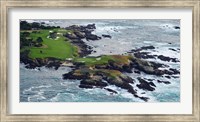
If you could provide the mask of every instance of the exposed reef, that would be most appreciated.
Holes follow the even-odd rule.
[[[137,92],[131,84],[134,84],[135,82],[132,78],[124,74],[125,73],[130,73],[134,69],[137,71],[141,71],[148,74],[160,76],[167,75],[172,75],[179,74],[179,71],[175,69],[169,68],[168,70],[166,69],[161,70],[161,68],[168,68],[168,66],[161,64],[153,62],[146,61],[135,57],[130,55],[124,56],[126,55],[111,55],[107,56],[103,55],[104,56],[94,57],[87,57],[91,59],[89,60],[83,60],[85,59],[79,60],[77,60],[73,63],[77,64],[75,69],[68,73],[64,74],[63,75],[63,79],[74,79],[81,80],[80,83],[79,87],[82,88],[96,88],[94,87],[104,88],[109,85],[114,85],[121,88],[126,90],[134,96],[146,101],[149,99],[138,95]],[[154,91],[156,86],[155,85],[152,81],[148,82],[145,80],[141,78],[137,78],[139,81],[141,83],[136,86],[141,89],[150,91]],[[164,81],[159,81],[168,84],[170,84],[168,82]]]
[[[167,56],[161,55],[151,55],[149,51],[148,53],[148,50],[152,50],[157,49],[153,46],[144,46],[142,47],[137,49],[133,49],[127,53],[133,53],[135,57],[142,59],[158,59],[163,61],[172,62],[176,63],[177,62],[181,62],[176,58],[172,58]],[[176,51],[178,50],[172,49],[174,48],[169,48],[169,50]]]

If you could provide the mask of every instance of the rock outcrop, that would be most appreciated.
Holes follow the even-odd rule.
[[[165,81],[157,80],[158,83],[170,84],[170,82],[169,81]]]
[[[163,61],[172,62],[176,63],[177,62],[181,62],[176,58],[172,58],[167,56],[161,55],[151,55],[150,52],[146,52],[146,50],[152,50],[156,48],[153,46],[144,46],[142,47],[137,49],[133,49],[127,53],[133,53],[134,56],[141,59],[157,59],[157,58]],[[169,48],[169,50],[176,51],[178,50],[172,49],[174,48]]]
[[[167,74],[167,75],[171,75],[179,73],[179,71],[175,69],[169,68],[169,70],[165,69],[161,70],[160,68],[166,67],[166,65],[161,64],[140,59],[133,56],[124,56],[112,55],[108,57],[104,57],[105,59],[110,59],[106,61],[108,62],[106,63],[101,64],[98,61],[91,65],[87,65],[83,62],[81,63],[72,71],[63,75],[63,79],[74,79],[81,80],[79,88],[91,88],[98,87],[103,88],[107,86],[108,85],[114,85],[123,89],[125,89],[134,96],[144,100],[145,102],[149,99],[144,97],[138,96],[137,92],[133,87],[131,84],[134,84],[135,82],[132,78],[128,76],[123,74],[123,72],[131,73],[130,72],[130,70],[134,69],[137,71],[142,71],[148,74],[161,76]],[[140,78],[138,78],[140,84],[135,85],[141,89],[150,91],[154,91],[156,86],[155,85],[152,81],[149,82],[144,79]],[[168,82],[164,81],[158,81],[163,83],[168,84]],[[101,62],[100,58],[104,58],[100,56],[101,57],[97,57]]]
[[[79,87],[82,88],[91,88],[98,87],[103,88],[107,86],[108,84],[113,85],[114,85],[121,88],[126,90],[130,93],[134,95],[132,96],[138,97],[140,98],[140,96],[138,96],[136,91],[134,89],[130,84],[130,83],[134,83],[134,80],[128,76],[127,76],[123,74],[119,71],[115,70],[101,69],[92,69],[85,67],[81,67],[78,69],[76,69],[68,73],[64,74],[63,75],[63,79],[76,79],[81,80],[80,83]],[[141,99],[145,100],[145,101],[149,98],[141,97]],[[105,82],[101,81],[103,80],[107,82]],[[110,89],[109,91],[111,91]]]
[[[58,59],[49,57],[49,58],[42,59],[40,58],[32,59],[28,57],[29,52],[28,50],[23,52],[22,52],[20,56],[20,62],[25,64],[25,67],[29,69],[36,69],[34,68],[39,67],[46,66],[48,68],[54,68],[56,70],[59,68],[62,63],[62,61]]]
[[[96,35],[91,33],[95,30],[93,29],[96,29],[95,24],[89,24],[86,26],[73,25],[66,28],[64,29],[69,30],[71,31],[67,33],[66,34],[65,36],[70,39],[83,39],[85,38],[87,40],[98,40],[102,38]]]
[[[159,54],[158,58],[163,61],[166,61],[171,62],[169,61],[174,62],[179,62],[179,60],[175,58],[171,58],[166,56],[160,55]]]
[[[106,34],[102,34],[102,37],[107,38],[111,38],[109,39],[113,38],[111,36]]]
[[[154,86],[155,87],[157,86],[152,82],[148,82],[143,79],[139,77],[137,78],[139,81],[141,83],[136,85],[136,86],[141,89],[150,91],[154,91],[155,90]]]

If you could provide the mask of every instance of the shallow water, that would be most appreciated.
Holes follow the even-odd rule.
[[[95,23],[97,29],[92,33],[94,33],[100,36],[103,34],[108,34],[113,37],[110,39],[106,38],[96,41],[88,41],[84,40],[88,45],[92,46],[94,51],[91,55],[92,56],[115,54],[124,54],[132,49],[139,48],[139,47],[152,45],[157,49],[151,50],[146,50],[152,54],[161,55],[172,57],[180,60],[180,53],[178,50],[177,52],[169,50],[169,48],[180,49],[180,29],[174,29],[173,26],[180,26],[179,20],[50,20],[52,21],[45,20],[46,24],[59,26],[64,27],[74,24],[86,25],[88,24]],[[103,89],[98,88],[92,89],[83,89],[78,87],[80,81],[76,80],[63,80],[61,75],[68,72],[72,70],[68,67],[61,67],[57,70],[44,68],[45,67],[40,68],[40,71],[35,69],[34,70],[26,69],[23,64],[20,64],[20,101],[23,102],[87,102],[144,102],[137,98],[136,98],[125,90],[119,88],[112,85],[108,87],[118,92],[118,94],[113,94]],[[152,75],[148,75],[144,73],[139,74],[133,73],[125,73],[129,76],[133,78],[136,82],[132,84],[137,91],[140,96],[145,96],[150,98],[148,102],[180,102],[180,78],[174,78],[168,79],[164,77],[159,77]],[[138,88],[136,86],[139,82],[137,79],[137,77],[152,79],[156,87],[156,91],[145,91]],[[180,62],[175,63],[171,62],[165,62],[158,59],[148,59],[148,60],[157,62],[165,64],[171,67],[176,69],[180,69]],[[157,80],[166,80],[171,82],[171,84],[158,83]],[[43,20],[39,20],[42,22]]]

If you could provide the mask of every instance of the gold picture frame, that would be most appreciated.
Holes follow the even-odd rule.
[[[151,0],[153,1],[145,0],[132,0],[134,1],[128,0],[116,0],[112,1],[106,0],[101,0],[95,1],[89,0],[83,1],[85,0],[75,0],[77,1],[69,0],[31,0],[33,1],[25,0],[1,0],[0,5],[0,23],[1,27],[0,36],[0,93],[0,105],[1,109],[0,114],[0,118],[1,122],[20,121],[18,122],[39,121],[49,121],[47,122],[54,121],[92,121],[90,122],[99,121],[119,121],[123,122],[128,121],[137,122],[135,121],[151,122],[155,121],[176,122],[200,122],[200,90],[199,92],[200,86],[200,71],[199,73],[200,65],[200,5],[200,0],[172,0],[174,1],[168,0]],[[193,23],[192,27],[193,31],[193,44],[192,52],[193,50],[192,72],[193,70],[192,76],[193,80],[192,81],[193,88],[192,95],[193,100],[192,103],[192,114],[180,115],[166,115],[168,114],[160,115],[156,114],[148,115],[143,114],[141,115],[131,115],[133,114],[125,115],[106,115],[108,114],[100,115],[86,115],[88,114],[82,115],[48,115],[41,114],[33,115],[29,114],[25,115],[18,115],[8,114],[8,99],[7,101],[8,95],[8,59],[8,43],[7,39],[8,31],[8,10],[11,8],[16,8],[18,7],[24,7],[53,8],[76,7],[88,7],[111,8],[118,8],[125,7],[123,8],[132,7],[141,7],[172,8],[192,8],[193,19]]]

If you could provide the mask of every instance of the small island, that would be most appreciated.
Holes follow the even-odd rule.
[[[100,88],[108,91],[113,94],[118,94],[118,91],[111,89],[106,86],[113,85],[120,88],[125,90],[130,93],[135,97],[147,102],[149,98],[143,96],[136,91],[135,86],[145,91],[153,91],[156,89],[156,85],[152,81],[152,79],[148,79],[141,77],[136,78],[140,83],[134,86],[135,80],[131,77],[126,74],[130,73],[134,73],[133,72],[138,74],[143,73],[156,76],[157,77],[165,77],[169,79],[172,77],[175,78],[177,74],[180,74],[179,70],[168,66],[168,65],[148,60],[149,59],[158,59],[162,61],[171,62],[181,62],[176,58],[172,58],[167,56],[161,55],[152,55],[147,51],[156,49],[153,45],[143,46],[139,48],[131,50],[121,55],[112,54],[108,55],[90,56],[90,54],[94,52],[93,47],[89,46],[85,41],[99,41],[103,38],[111,39],[113,36],[103,33],[100,35],[93,34],[96,28],[95,24],[92,23],[87,25],[73,25],[63,28],[59,26],[53,26],[45,25],[45,23],[41,23],[37,22],[29,23],[26,21],[20,21],[20,63],[23,63],[27,69],[36,69],[40,70],[40,67],[54,68],[55,72],[60,67],[71,67],[72,71],[69,72],[62,75],[62,78],[65,80],[71,79],[80,80],[79,88],[88,89]],[[166,81],[157,80],[157,83],[170,84],[170,81]],[[168,50],[178,51],[174,49],[170,49]]]

